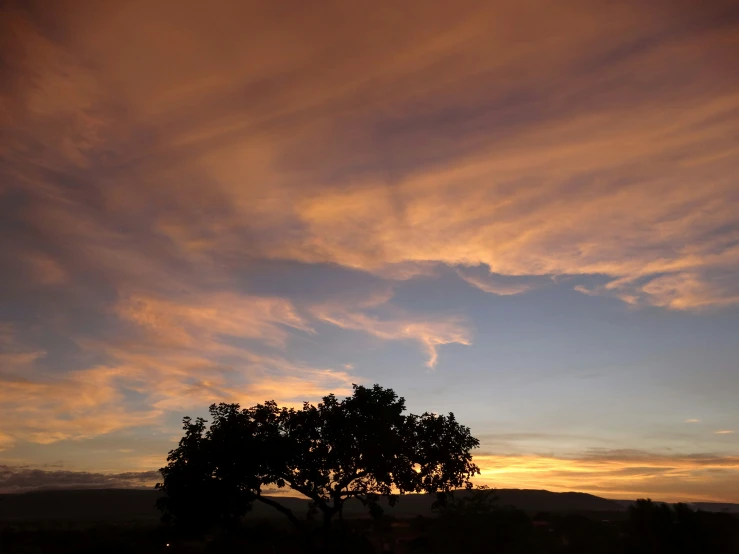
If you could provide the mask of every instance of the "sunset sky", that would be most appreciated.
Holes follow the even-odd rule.
[[[585,491],[605,497],[739,501],[739,3],[719,0],[333,1],[46,0],[0,3],[0,415],[0,492],[46,486],[133,486],[152,483],[180,435],[183,415],[202,415],[212,401],[299,404],[330,392],[346,394],[354,383],[390,386],[406,398],[410,412],[453,412],[481,440],[479,485]]]

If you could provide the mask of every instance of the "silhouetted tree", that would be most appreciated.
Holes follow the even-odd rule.
[[[249,510],[259,488],[256,466],[246,472],[246,466],[255,459],[247,458],[240,460],[240,465],[244,473],[239,483],[234,483],[232,475],[223,471],[218,462],[219,455],[216,443],[210,439],[210,433],[206,431],[206,421],[200,417],[194,421],[187,416],[183,420],[184,437],[180,440],[178,447],[169,453],[167,467],[160,469],[164,481],[156,487],[167,494],[157,501],[157,506],[164,514],[164,520],[174,519],[178,526],[191,531],[198,531],[215,522],[221,522],[228,526],[234,523]]]
[[[344,504],[350,497],[360,500],[374,516],[382,512],[377,501],[386,496],[392,506],[400,493],[447,491],[469,485],[471,477],[479,472],[469,452],[480,444],[465,426],[460,425],[451,412],[448,416],[425,413],[419,416],[405,413],[405,400],[392,390],[375,385],[371,388],[354,385],[353,395],[340,401],[332,393],[316,405],[305,403],[301,409],[280,407],[273,401],[243,409],[237,404],[219,404],[210,406],[211,426],[206,429],[205,420],[185,418],[185,434],[178,447],[169,454],[167,467],[162,469],[163,482],[156,486],[166,494],[159,505],[165,514],[184,521],[231,521],[247,512],[253,501],[263,502],[282,512],[299,529],[304,524],[292,511],[262,492],[268,487],[288,487],[311,499],[313,507],[321,513],[326,539],[334,515],[341,517]]]

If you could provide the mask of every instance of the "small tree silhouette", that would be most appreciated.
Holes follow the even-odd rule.
[[[156,487],[167,495],[157,504],[165,515],[190,526],[218,521],[231,523],[247,512],[254,501],[265,503],[280,511],[301,531],[305,524],[290,509],[262,493],[266,487],[288,487],[310,499],[313,507],[321,513],[325,539],[327,544],[332,518],[337,515],[341,520],[344,503],[351,498],[359,499],[374,516],[380,514],[379,498],[386,497],[393,506],[400,493],[441,492],[470,485],[470,478],[479,472],[469,452],[480,444],[467,427],[460,425],[453,415],[405,414],[405,400],[392,390],[375,385],[371,388],[353,385],[353,395],[340,401],[332,393],[316,405],[305,403],[301,409],[280,407],[273,401],[243,409],[237,404],[220,404],[209,407],[213,423],[206,429],[205,420],[184,418],[185,434],[178,447],[169,454],[167,467],[160,469],[164,480]]]

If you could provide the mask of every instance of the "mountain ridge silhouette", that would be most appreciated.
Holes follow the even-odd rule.
[[[0,495],[0,521],[157,521],[161,515],[153,504],[161,495],[158,491],[135,489],[48,489],[27,492]],[[496,489],[495,493],[501,506],[511,506],[529,512],[625,512],[631,502],[626,500],[611,500],[586,493],[574,492],[552,492],[544,490],[522,489]],[[435,499],[433,495],[414,494],[401,496],[397,505],[391,508],[385,500],[382,505],[386,514],[399,517],[429,516],[433,514],[432,505]],[[309,500],[297,497],[271,496],[291,509],[299,516],[307,514]],[[689,504],[695,508],[710,511],[727,511],[739,514],[739,504],[698,502]],[[257,503],[246,517],[256,519],[279,519],[284,517],[272,508]],[[359,501],[346,504],[344,517],[367,517],[367,511]],[[456,492],[463,495],[464,491]]]

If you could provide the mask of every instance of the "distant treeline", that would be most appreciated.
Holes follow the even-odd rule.
[[[731,514],[694,510],[685,504],[671,505],[638,499],[625,514],[615,513],[615,518],[605,518],[599,513],[590,514],[544,513],[529,515],[520,510],[500,507],[492,503],[481,502],[476,506],[469,504],[442,510],[437,519],[420,518],[412,523],[419,533],[402,552],[434,554],[445,552],[520,554],[555,553],[584,554],[726,554],[739,553],[739,518]]]

